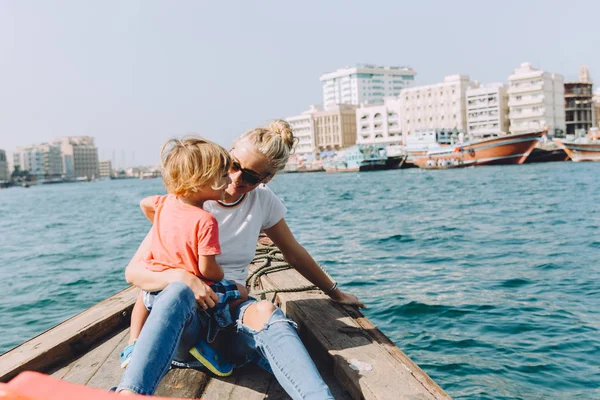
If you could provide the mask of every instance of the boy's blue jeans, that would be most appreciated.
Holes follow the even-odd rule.
[[[151,312],[136,343],[130,363],[125,372],[117,390],[127,389],[139,394],[152,395],[168,370],[173,360],[185,362],[190,359],[189,350],[202,336],[207,337],[204,328],[206,323],[198,312],[194,295],[187,285],[177,282],[171,284],[156,296]],[[248,300],[232,311],[233,318],[237,321],[232,345],[232,352],[235,358],[255,359],[260,358],[266,359],[279,383],[292,399],[333,399],[331,394],[300,339],[291,321],[278,308],[274,311],[264,328],[257,332],[242,324],[242,316],[247,307],[257,300]]]

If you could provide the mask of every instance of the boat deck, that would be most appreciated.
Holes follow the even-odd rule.
[[[157,390],[156,395],[167,397],[217,399],[239,399],[250,400],[273,399],[290,399],[273,376],[260,368],[253,366],[243,368],[230,377],[212,377],[200,371],[185,369],[174,369],[168,372]],[[51,375],[69,382],[97,388],[109,388],[117,385],[121,378],[124,370],[119,367],[119,354],[128,342],[129,328],[109,338],[82,356],[72,361],[65,366],[54,371]],[[348,393],[331,374],[329,370],[321,360],[318,364],[321,373],[332,391],[336,399],[352,399]]]
[[[451,399],[448,395],[378,329],[355,308],[332,303],[321,291],[281,292],[282,288],[306,285],[307,281],[294,270],[284,270],[260,277],[262,289],[278,289],[279,293],[269,295],[289,317],[298,323],[300,335],[336,399],[409,399],[414,400]],[[27,370],[47,373],[70,382],[106,389],[118,385],[123,372],[119,364],[119,354],[127,343],[130,313],[138,293],[137,288],[128,288],[0,356],[0,382],[8,381],[21,372]],[[197,370],[172,369],[162,381],[156,394],[169,397],[216,399],[284,399],[289,398],[272,375],[255,366],[246,366],[227,378],[215,378]]]

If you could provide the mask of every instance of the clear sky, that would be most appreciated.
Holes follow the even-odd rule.
[[[322,100],[320,74],[358,63],[411,66],[417,73],[416,84],[437,83],[449,74],[466,74],[483,83],[504,81],[521,62],[528,61],[537,67],[563,74],[567,80],[576,79],[579,66],[587,63],[593,78],[600,80],[600,1],[507,0],[447,1],[248,1],[54,0],[50,1],[0,0],[0,149],[11,151],[17,146],[47,141],[62,135],[94,135],[102,159],[111,159],[114,152],[117,163],[157,164],[160,145],[169,137],[197,133],[228,147],[239,134],[270,119],[296,115]]]

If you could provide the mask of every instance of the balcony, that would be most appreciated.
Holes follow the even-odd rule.
[[[525,96],[525,97],[519,100],[514,100],[512,99],[508,101],[508,105],[509,107],[513,107],[532,104],[541,104],[545,101],[543,97],[539,97]]]
[[[468,121],[471,122],[492,121],[496,121],[499,119],[499,115],[492,115],[486,114],[488,115],[481,115],[473,117],[469,116],[467,118]]]
[[[545,112],[545,108],[542,108],[538,110],[525,110],[519,113],[515,112],[511,112],[509,115],[509,119],[524,119],[544,116]]]
[[[520,85],[517,87],[513,86],[509,87],[508,91],[507,92],[508,94],[523,93],[535,91],[542,91],[544,86],[542,81],[542,83],[532,84],[526,84]]]

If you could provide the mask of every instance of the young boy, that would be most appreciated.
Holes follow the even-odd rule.
[[[143,199],[140,204],[145,215],[153,224],[151,231],[151,250],[145,260],[147,269],[154,271],[162,271],[172,268],[180,268],[192,273],[208,284],[219,297],[219,302],[213,309],[207,310],[206,303],[199,308],[207,312],[209,317],[208,340],[212,343],[223,321],[222,315],[215,315],[224,311],[228,312],[228,306],[234,301],[238,303],[247,299],[247,292],[245,288],[230,281],[223,280],[224,274],[220,265],[216,263],[215,256],[220,254],[220,249],[217,222],[213,215],[202,209],[204,201],[222,199],[224,191],[230,182],[228,174],[231,163],[229,153],[221,147],[209,141],[198,138],[188,138],[183,140],[173,139],[164,144],[161,151],[161,161],[163,180],[168,194],[163,196],[151,196]],[[154,298],[159,292],[150,293],[142,291],[132,312],[129,344],[121,354],[121,365],[124,369],[129,363],[135,343],[150,312]],[[233,370],[232,365],[224,361],[215,348],[211,347],[205,340],[201,340],[189,352],[213,373],[220,376],[229,376]]]

